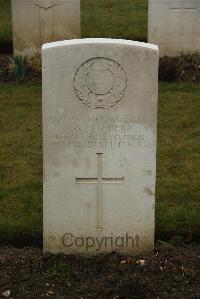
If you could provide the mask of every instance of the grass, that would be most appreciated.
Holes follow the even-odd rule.
[[[160,237],[166,232],[171,232],[178,235],[193,233],[199,233],[200,223],[199,217],[200,213],[199,201],[200,197],[199,179],[200,175],[200,144],[199,139],[200,131],[199,126],[200,104],[199,100],[200,86],[190,83],[172,84],[161,83],[159,98],[158,132],[157,178],[156,201],[156,226],[157,232]],[[1,129],[0,142],[1,147],[0,158],[0,235],[7,240],[14,238],[17,234],[41,235],[42,231],[42,144],[41,121],[41,85],[26,84],[18,85],[9,83],[0,83],[0,125]],[[147,0],[81,0],[81,19],[82,37],[110,37],[145,40],[147,35]],[[0,42],[6,42],[12,40],[10,0],[0,0]]]
[[[109,37],[130,39],[143,41],[147,39],[147,14],[148,0],[82,0],[81,3],[82,37]]]
[[[158,118],[158,146],[157,169],[157,190],[156,194],[157,204],[156,214],[157,230],[161,232],[170,231],[177,233],[177,234],[192,233],[198,234],[200,227],[200,204],[199,206],[200,194],[199,182],[200,174],[200,142],[199,138],[200,134],[199,118],[200,112],[200,104],[199,100],[200,86],[190,83],[172,84],[162,83],[160,86],[160,92]]]
[[[146,40],[147,34],[147,4],[148,0],[81,0],[81,23],[82,37],[110,37],[130,39],[143,41]],[[12,41],[12,32],[11,17],[10,0],[0,0],[0,42]]]
[[[41,123],[41,87],[32,85],[20,85],[8,84],[0,84],[0,103],[1,107],[0,116],[0,121],[1,133],[0,138],[1,142],[0,165],[0,179],[1,183],[0,190],[0,232],[3,236],[5,232],[8,238],[16,234],[29,231],[31,235],[41,231],[42,225],[42,146]]]
[[[0,0],[0,42],[8,42],[12,40],[12,33],[11,16],[11,1],[9,0]]]
[[[158,130],[157,182],[156,199],[156,228],[160,238],[164,232],[171,232],[177,235],[198,232],[200,228],[200,208],[199,204],[200,194],[199,182],[200,172],[200,143],[199,139],[200,131],[199,125],[200,105],[199,97],[200,86],[190,83],[161,83],[159,97]],[[41,85],[26,84],[18,85],[9,83],[0,83],[0,102],[1,108],[0,113],[1,141],[0,164],[1,173],[0,184],[0,236],[6,236],[7,240],[21,233],[33,235],[42,233],[42,142],[41,119]]]

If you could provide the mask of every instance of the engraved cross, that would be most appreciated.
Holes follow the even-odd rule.
[[[103,177],[102,172],[102,157],[103,153],[97,153],[97,177],[95,178],[82,178],[76,177],[76,182],[79,183],[88,183],[97,184],[97,228],[95,229],[100,230],[102,230],[102,185],[108,183],[123,183],[124,181],[124,177],[116,178],[107,178]]]
[[[172,11],[183,12],[181,13],[185,12],[189,12],[194,11],[198,8],[196,7],[172,7],[171,9]]]

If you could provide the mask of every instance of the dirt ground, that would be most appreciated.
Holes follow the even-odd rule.
[[[76,256],[54,255],[42,255],[42,249],[34,247],[17,248],[15,247],[0,247],[0,298],[20,299],[27,298],[36,299],[45,298],[66,299],[64,298],[95,299],[102,299],[106,298],[117,299],[143,299],[147,298],[154,299],[160,299],[167,298],[169,299],[178,298],[182,299],[187,298],[195,299],[200,298],[200,245],[195,244],[176,246],[163,242],[158,242],[156,246],[154,255],[146,257],[125,257],[115,253],[108,255],[100,255],[95,257],[87,258]],[[189,66],[185,62],[184,69],[177,70],[177,62],[171,63],[166,57],[161,63],[160,74],[160,78],[165,81],[189,79],[194,82],[200,82],[200,72],[199,63]],[[10,61],[6,55],[0,55],[0,81],[14,81],[15,77],[10,71],[9,65]],[[29,66],[27,70],[27,75],[26,80],[41,82],[41,71],[36,72]]]
[[[184,55],[177,57],[169,57],[165,56],[160,59],[159,68],[159,80],[169,82],[191,82],[200,83],[200,55],[195,53],[192,55]],[[11,82],[16,80],[11,67],[12,64],[10,59],[13,55],[3,54],[0,46],[0,53],[2,53],[0,56],[0,81],[7,82]],[[26,73],[25,77],[22,81],[29,82],[37,82],[41,83],[41,62],[39,57],[34,57],[26,66]]]
[[[100,255],[95,257],[85,258],[77,256],[55,255],[42,255],[42,250],[35,247],[24,248],[4,247],[0,247],[0,298],[10,298],[17,299],[30,298],[34,299],[45,298],[55,298],[62,299],[67,298],[92,299],[101,298],[123,299],[136,298],[152,298],[156,299],[169,298],[192,298],[190,299],[200,298],[200,245],[192,244],[188,245],[176,246],[163,242],[159,242],[156,246],[154,255],[147,257],[125,257],[115,253],[108,255]]]
[[[12,63],[12,55],[2,54],[0,56],[0,82],[12,82],[16,81],[16,78],[14,74]],[[41,77],[41,66],[39,62],[37,56],[36,59],[30,62],[26,65],[26,72],[25,77],[23,80],[23,82],[30,82],[41,83],[42,78]],[[39,63],[39,67],[38,65]]]

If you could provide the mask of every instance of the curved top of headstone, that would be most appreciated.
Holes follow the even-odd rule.
[[[119,39],[101,38],[86,38],[84,39],[76,39],[60,41],[43,44],[42,48],[43,50],[51,48],[62,47],[62,46],[88,44],[114,44],[123,45],[132,46],[149,49],[151,50],[158,51],[158,46],[156,45],[142,42],[127,40],[123,39]]]

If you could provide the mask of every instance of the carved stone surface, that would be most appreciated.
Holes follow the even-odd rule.
[[[154,247],[154,230],[156,154],[157,110],[158,71],[158,48],[153,45],[123,40],[107,39],[82,39],[47,44],[43,46],[43,138],[44,160],[44,210],[43,214],[44,224],[44,252],[76,254],[91,254],[108,253],[114,251],[126,254],[139,254],[152,252]]]
[[[118,63],[113,60],[107,58],[97,57],[83,63],[78,69],[75,75],[74,82],[74,86],[77,97],[85,104],[89,107],[96,109],[107,109],[112,107],[121,100],[124,94],[126,88],[127,82],[126,74],[122,67]]]
[[[43,9],[46,10],[47,10],[54,7],[55,6],[61,4],[58,0],[32,0],[34,5],[38,6],[38,7]]]
[[[14,53],[17,54],[19,53],[25,55],[28,59],[36,56],[40,57],[42,44],[55,41],[76,38],[80,37],[80,0],[12,0],[12,20],[13,42]]]
[[[200,0],[149,0],[148,31],[148,42],[159,45],[160,56],[175,56],[179,55],[183,52],[200,51]]]

